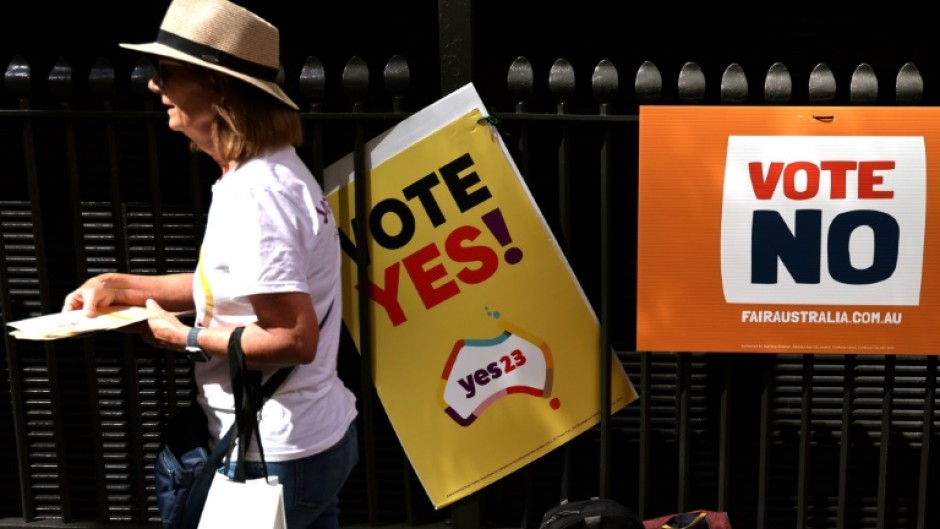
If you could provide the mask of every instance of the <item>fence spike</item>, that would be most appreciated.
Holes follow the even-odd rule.
[[[342,90],[344,94],[353,104],[354,108],[360,109],[368,95],[369,87],[369,73],[368,66],[362,58],[357,56],[353,56],[348,61],[342,75],[341,82]]]
[[[5,86],[13,95],[19,98],[28,98],[31,86],[31,69],[26,59],[19,55],[15,55],[9,64],[5,73]]]
[[[401,111],[402,102],[410,87],[410,68],[406,59],[399,55],[393,55],[386,64],[384,71],[384,83],[386,90],[393,96],[393,107],[395,111]]]
[[[74,93],[73,89],[74,87],[73,70],[70,64],[66,59],[59,56],[49,74],[48,80],[48,84],[51,94],[62,103],[67,103],[71,101]]]
[[[694,62],[686,62],[681,69],[678,78],[678,94],[680,102],[684,103],[699,104],[704,101],[706,88],[706,81],[705,76],[700,66]]]
[[[148,87],[149,82],[154,76],[156,69],[154,64],[149,57],[141,57],[138,61],[131,73],[130,80],[130,88],[133,94],[138,97],[145,100],[149,100],[152,95]]]
[[[606,107],[612,103],[616,96],[619,88],[619,76],[616,67],[611,61],[604,59],[599,62],[594,71],[592,77],[592,91],[595,101],[601,105],[601,114],[606,114]]]
[[[809,76],[809,102],[812,104],[831,104],[835,100],[837,91],[837,84],[833,73],[830,67],[824,63],[818,63]]]
[[[917,105],[921,103],[924,89],[924,82],[918,68],[913,63],[909,62],[904,64],[897,75],[896,84],[896,101],[898,105]]]
[[[89,73],[88,82],[89,91],[103,99],[109,100],[115,98],[117,91],[115,69],[111,61],[104,57],[98,57],[94,61]]]
[[[312,109],[319,107],[323,102],[326,92],[326,78],[325,69],[320,59],[314,56],[308,56],[303,65],[300,74],[298,83],[300,96],[305,103],[309,104]]]
[[[769,68],[765,78],[764,89],[764,94],[765,102],[769,104],[783,104],[788,103],[792,94],[792,80],[787,67],[782,63],[776,62]]]
[[[518,56],[510,66],[507,76],[507,85],[509,94],[515,104],[517,111],[523,111],[527,100],[532,95],[534,87],[534,77],[533,68],[529,60],[522,56]]]
[[[720,90],[721,101],[725,104],[743,104],[747,102],[748,88],[748,82],[744,71],[740,64],[736,63],[731,63],[725,70],[723,74]]]
[[[640,67],[637,72],[635,80],[635,93],[639,104],[650,104],[658,102],[662,96],[663,81],[661,73],[654,63],[650,61],[645,61]]]
[[[553,64],[550,70],[548,81],[548,85],[549,91],[557,106],[557,110],[559,114],[566,114],[566,108],[574,97],[576,89],[576,82],[575,73],[573,67],[569,61],[565,59],[558,59]]]
[[[877,101],[878,93],[878,84],[877,77],[872,67],[867,63],[861,63],[853,73],[850,85],[850,104],[873,104]]]

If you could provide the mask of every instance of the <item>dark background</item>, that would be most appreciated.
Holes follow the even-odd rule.
[[[478,0],[473,21],[477,37],[474,51],[477,64],[498,65],[475,73],[475,81],[488,104],[510,111],[513,103],[504,97],[508,67],[521,55],[532,61],[537,76],[536,97],[544,94],[544,81],[553,62],[561,57],[570,61],[578,74],[578,91],[589,94],[591,73],[600,60],[610,60],[617,66],[624,89],[632,88],[637,67],[650,60],[663,71],[664,91],[674,91],[679,68],[688,61],[699,63],[708,78],[708,91],[718,91],[722,71],[733,62],[743,66],[758,99],[766,70],[775,62],[783,62],[792,73],[794,103],[806,98],[808,76],[817,63],[829,64],[837,78],[840,96],[848,94],[850,74],[862,63],[869,63],[877,73],[884,104],[892,104],[895,76],[904,63],[913,62],[925,78],[924,104],[940,102],[940,83],[930,71],[938,62],[935,23],[922,5],[906,2],[875,5],[829,1],[764,3],[696,3],[690,6],[672,2],[627,3],[596,0],[559,4],[521,0]],[[289,2],[282,0],[245,0],[242,4],[281,28],[282,60],[289,77],[297,73],[308,57],[314,56],[324,64],[328,83],[337,83],[350,56],[360,56],[370,65],[370,75],[378,78],[390,56],[401,55],[410,61],[413,90],[439,96],[437,3],[433,0],[408,0],[404,2]],[[168,1],[137,0],[120,2],[18,2],[5,4],[0,43],[0,60],[6,65],[16,54],[28,58],[36,76],[44,77],[57,59],[66,59],[81,79],[97,56],[114,61],[119,76],[128,74],[138,56],[117,46],[117,42],[144,42],[154,39]]]
[[[748,72],[752,103],[761,104],[764,73],[777,61],[786,65],[792,74],[795,104],[806,102],[808,77],[815,65],[826,62],[836,75],[841,102],[846,101],[851,73],[862,63],[869,63],[879,75],[881,104],[890,105],[897,71],[908,61],[917,65],[925,79],[924,105],[940,105],[940,86],[935,21],[925,6],[898,2],[876,5],[822,1],[715,3],[576,1],[562,4],[529,0],[478,0],[474,18],[477,69],[475,79],[484,101],[499,112],[511,112],[514,105],[506,93],[507,70],[518,56],[530,59],[537,76],[531,111],[554,112],[545,81],[552,63],[563,57],[576,69],[579,95],[590,102],[590,75],[600,60],[611,60],[619,69],[622,88],[614,113],[630,112],[635,71],[646,60],[661,68],[666,93],[674,93],[680,68],[689,60],[698,63],[706,74],[710,93],[719,89],[722,71],[735,62]],[[362,57],[371,67],[371,74],[380,79],[384,62],[397,53],[410,61],[415,96],[409,100],[410,111],[440,95],[439,78],[437,1],[423,0],[396,2],[312,2],[246,0],[243,4],[281,28],[284,69],[293,76],[311,55],[323,62],[328,80],[335,88],[351,55]],[[120,78],[127,78],[139,55],[118,47],[117,43],[152,41],[169,2],[165,0],[48,2],[5,2],[0,10],[0,59],[5,67],[16,55],[27,58],[35,76],[34,90],[39,97],[48,91],[42,81],[60,58],[72,66],[79,86],[97,57],[113,60]],[[572,264],[595,307],[599,308],[597,181],[593,178],[576,186]],[[757,392],[763,359],[740,356],[734,360],[740,386],[735,417],[741,425],[732,454],[739,488],[758,468],[747,434],[756,434],[759,419]],[[531,189],[547,219],[557,219],[553,168],[558,154],[553,148],[531,153]],[[861,425],[853,425],[860,433],[853,454],[864,462],[853,462],[852,490],[862,490],[878,472],[878,451]],[[817,413],[831,422],[813,433],[819,447],[813,469],[838,463],[834,442],[840,417],[837,403]],[[95,193],[95,182],[105,182],[109,171],[101,149],[86,148],[82,152],[83,193]],[[654,485],[671,480],[679,461],[669,444],[653,436]],[[56,127],[54,142],[42,142],[42,174],[63,174],[65,152],[60,146],[62,133]],[[904,499],[914,494],[891,486],[905,476],[905,487],[915,486],[916,459],[906,454],[888,487]],[[617,274],[612,291],[615,304],[632,311],[633,277]],[[796,483],[791,474],[802,470],[791,456],[772,461],[776,482]],[[390,429],[385,427],[380,457],[398,472],[402,466]],[[578,454],[576,473],[589,473],[598,450],[587,436]],[[672,507],[673,483],[653,487],[655,513]],[[863,372],[871,399],[858,399],[866,406],[878,399],[880,367]],[[709,400],[716,402],[721,362],[707,363]],[[621,441],[616,468],[623,475],[633,476],[631,452]],[[614,337],[620,350],[632,352],[632,327],[623,324]],[[634,240],[614,247],[617,265],[633,262]],[[830,484],[813,482],[822,492],[813,499],[821,517],[827,513]],[[575,151],[578,160],[591,160],[574,173],[596,175],[596,153]],[[614,226],[629,226],[635,207],[630,203],[616,210]],[[617,178],[612,197],[635,197],[629,178]],[[783,453],[795,455],[796,429],[783,430]],[[668,405],[658,409],[657,436],[674,418]],[[381,499],[399,508],[401,488],[380,491]],[[0,152],[17,159],[18,138],[11,135]],[[663,382],[659,402],[671,402],[679,389]],[[664,362],[654,375],[669,380],[678,369]],[[692,491],[700,498],[714,495],[708,481]],[[713,429],[719,424],[710,407],[701,423]],[[783,399],[780,416],[793,418],[792,400]],[[557,475],[534,484],[556,491]],[[821,359],[819,371],[838,372],[842,368]],[[0,87],[0,110],[15,105]],[[859,413],[876,418],[879,401]],[[820,390],[821,395],[836,395],[838,382]],[[144,167],[130,163],[121,169],[128,180],[136,175],[129,167]],[[43,193],[65,194],[65,189],[50,184]],[[63,273],[61,293],[76,282]],[[707,456],[694,462],[697,469],[713,465]],[[747,492],[733,501],[743,506],[751,503]],[[800,387],[780,389],[784,396],[798,395]],[[69,418],[71,424],[84,424],[84,414]],[[354,486],[349,501],[364,499]],[[860,503],[871,499],[862,492],[852,498]],[[619,313],[616,320],[632,322],[630,314]],[[618,157],[615,168],[634,164]],[[805,366],[785,367],[788,376]],[[145,193],[147,188],[127,186],[134,193]],[[510,487],[492,489],[495,498]],[[711,430],[697,439],[712,440]],[[70,366],[70,373],[82,372],[80,366]],[[751,512],[736,512],[746,521]],[[516,515],[514,508],[497,514]],[[506,123],[510,133],[519,123]],[[588,151],[597,143],[584,141]],[[344,373],[361,373],[353,366]],[[185,195],[189,186],[174,191]],[[365,512],[361,506],[346,512]],[[65,207],[55,218],[68,215]],[[338,152],[348,153],[348,142]],[[63,243],[60,252],[72,251]],[[517,136],[506,137],[511,146]],[[893,450],[906,444],[893,442]],[[597,111],[585,104],[584,112]]]

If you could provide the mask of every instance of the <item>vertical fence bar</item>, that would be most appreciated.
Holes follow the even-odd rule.
[[[612,134],[611,126],[605,125],[603,129],[603,138],[600,153],[600,238],[601,244],[600,267],[601,286],[600,301],[600,345],[599,350],[600,384],[600,413],[599,496],[604,499],[610,495],[611,481],[609,469],[611,460],[610,456],[611,362],[612,349],[610,335],[611,307],[610,296],[611,284],[610,260],[611,230],[612,224],[611,215],[613,159]],[[597,65],[592,76],[592,93],[598,105],[598,115],[607,116],[619,89],[618,73],[613,63],[603,59]]]
[[[21,507],[24,521],[32,521],[35,516],[34,498],[31,493],[33,480],[29,462],[30,460],[25,392],[26,384],[24,373],[25,363],[21,362],[16,342],[8,334],[5,339],[11,391],[12,413],[17,460],[17,465]],[[30,92],[31,76],[31,68],[24,58],[16,56],[9,64],[5,73],[5,85],[10,92],[19,98],[21,110],[28,107],[27,98]],[[5,321],[14,320],[13,305],[10,298],[11,286],[9,279],[5,249],[7,241],[2,222],[0,222],[0,274],[0,285],[5,295],[0,296],[2,314]]]
[[[771,445],[771,423],[773,392],[773,381],[774,361],[772,355],[768,355],[762,359],[761,393],[760,397],[759,442],[757,497],[757,510],[756,529],[764,529],[768,527],[768,512],[770,471],[769,464]]]
[[[81,198],[78,164],[78,152],[74,119],[68,115],[74,79],[74,73],[69,65],[60,60],[49,75],[49,88],[60,100],[60,107],[64,112],[63,122],[69,192],[69,207],[71,218],[73,251],[75,262],[76,277],[83,281],[87,276],[86,253],[82,238]],[[101,442],[90,442],[95,470],[93,480],[96,486],[96,495],[98,519],[102,521],[106,520],[107,504],[107,488],[102,470],[104,460]],[[91,340],[82,339],[82,352],[85,365],[96,366],[95,353]],[[95,389],[98,385],[98,371],[89,368],[85,373],[87,387]],[[90,427],[92,440],[102,439],[102,430],[98,421],[92,421]],[[98,417],[100,412],[95,399],[89,399],[89,411],[91,417]]]
[[[937,356],[931,355],[926,358],[924,408],[922,423],[922,428],[920,458],[920,470],[918,478],[917,515],[916,529],[928,529],[927,515],[930,502],[935,499],[929,495],[930,485],[930,472],[931,440],[934,434],[934,419],[937,377]]]
[[[807,514],[807,502],[809,498],[809,493],[810,443],[812,435],[812,426],[811,422],[814,379],[815,356],[807,354],[801,357],[802,365],[802,384],[799,443],[797,491],[797,529],[802,529],[806,526]]]
[[[652,415],[652,362],[650,353],[640,352],[640,384],[638,398],[639,414],[639,428],[637,485],[638,491],[638,514],[641,519],[649,517],[651,494],[650,480],[652,473],[651,450]],[[662,95],[662,76],[655,64],[646,60],[638,69],[635,78],[634,91],[639,104],[653,104],[659,101]]]
[[[144,398],[156,391],[156,387],[145,387],[145,373],[153,372],[161,358],[165,373],[171,373],[177,356],[173,351],[151,352],[146,359],[138,358],[137,350],[141,345],[139,340],[128,336],[128,340],[132,345],[127,358],[128,372],[125,382],[127,409],[130,416],[128,435],[142,442],[129,442],[131,490],[129,496],[132,502],[129,519],[140,523],[148,519],[148,504],[153,500],[146,492],[151,477],[146,471],[146,441],[151,435],[147,430],[143,419],[154,410],[148,411]],[[154,253],[152,266],[155,274],[166,274],[168,270],[166,243],[164,202],[160,176],[160,168],[155,123],[149,119],[144,122],[144,143],[147,155],[147,174],[149,194],[149,234]],[[144,69],[131,78],[131,87],[143,96],[145,111],[153,108],[153,99],[146,86],[154,72],[150,69]],[[106,60],[99,59],[92,71],[104,73],[102,80],[106,80],[109,72],[112,85],[116,77],[114,69]],[[176,407],[176,387],[174,375],[171,391],[165,392]]]
[[[135,506],[138,514],[146,512],[146,479],[144,471],[142,415],[138,366],[139,343],[132,334],[120,336],[121,350],[119,364],[115,365],[121,383],[112,388],[101,386],[96,395],[102,414],[100,418],[105,436],[103,443],[108,459],[101,471],[108,471],[105,477],[112,492],[108,498],[108,519],[120,519],[128,517],[116,511],[124,500],[118,492],[124,490],[128,502]],[[114,247],[114,267],[117,272],[135,273],[131,261],[128,224],[128,206],[121,180],[121,170],[119,158],[120,142],[115,119],[105,122],[104,135],[110,209]],[[94,94],[101,98],[100,102],[103,112],[113,112],[113,101],[117,92],[114,67],[106,59],[97,59],[88,83]],[[119,477],[123,472],[131,478],[123,484]],[[107,372],[108,368],[103,365],[98,368]]]
[[[514,113],[523,114],[527,112],[527,103],[533,92],[534,86],[534,73],[531,63],[525,57],[518,57],[511,65],[507,77],[507,87],[514,104]],[[519,138],[516,145],[518,153],[515,159],[524,181],[531,177],[529,167],[529,132],[528,127],[524,121],[519,126]]]
[[[21,508],[24,514],[24,519],[29,521],[31,517],[26,515],[32,511],[32,497],[26,492],[30,490],[30,473],[28,467],[27,438],[26,433],[21,366],[15,341],[8,333],[3,336],[5,348],[11,395],[14,444],[16,449],[17,477],[20,492]],[[0,219],[0,295],[0,313],[5,321],[13,320],[13,307],[9,296],[4,295],[12,290],[8,272],[6,250],[6,238],[3,219]]]
[[[44,476],[51,482],[55,479],[62,519],[67,522],[72,519],[71,488],[67,478],[70,466],[63,443],[56,443],[55,439],[63,439],[65,434],[58,360],[54,345],[48,342],[44,344],[46,363],[48,405],[51,416],[50,426],[53,439],[37,440],[28,444],[35,450],[27,458],[27,471],[34,475]],[[29,117],[24,117],[22,127],[23,149],[32,224],[33,243],[36,257],[37,275],[40,285],[49,285],[48,264],[39,177],[33,120]],[[40,312],[47,313],[53,309],[48,288],[39,288]],[[23,495],[51,496],[47,490],[38,491],[43,487],[39,478],[23,491]],[[20,100],[20,110],[27,114],[31,107],[26,92]],[[30,520],[38,516],[37,501],[25,514],[25,519]],[[54,459],[39,462],[44,453],[47,457],[54,453]],[[30,468],[29,459],[37,461],[35,468]],[[36,376],[40,374],[37,368]],[[44,467],[45,472],[39,472]]]
[[[877,499],[877,513],[876,517],[878,529],[888,529],[888,494],[889,462],[891,450],[891,427],[892,421],[896,366],[897,357],[893,355],[886,355],[884,359],[884,367],[881,424],[878,472]]]
[[[730,469],[732,456],[730,442],[734,426],[732,420],[734,375],[731,357],[725,355],[722,360],[722,372],[720,402],[720,417],[718,455],[718,510],[726,512],[729,510],[731,477]]]
[[[438,0],[439,53],[441,78],[440,83],[440,95],[448,94],[474,79],[475,58],[474,53],[474,0]],[[480,492],[453,503],[450,509],[454,529],[479,529],[482,524],[479,500]],[[360,306],[365,306],[363,301]]]
[[[677,353],[677,414],[676,418],[677,428],[677,456],[678,462],[676,486],[677,490],[677,512],[686,512],[690,507],[690,494],[692,477],[690,448],[691,438],[690,430],[691,414],[690,410],[692,357],[691,353]]]
[[[571,215],[571,137],[570,125],[566,122],[562,122],[557,151],[558,198],[560,242],[560,246],[565,257],[571,263],[575,257],[572,252],[570,219]],[[556,104],[556,114],[562,116],[567,114],[567,108],[574,96],[576,80],[574,70],[569,62],[560,58],[552,66],[549,73],[548,84],[549,91]],[[561,498],[570,498],[572,494],[573,468],[573,452],[572,443],[564,443],[563,467],[561,478]]]
[[[445,95],[474,80],[474,4],[474,0],[438,0],[439,50],[440,48],[441,95]]]
[[[160,171],[160,155],[158,146],[156,126],[153,120],[145,119],[144,125],[145,133],[145,145],[151,196],[155,197],[153,203],[153,222],[156,265],[157,274],[169,272],[165,233]],[[146,115],[154,111],[154,99],[147,86],[155,71],[153,63],[146,56],[137,63],[130,76],[130,87],[134,94],[141,99],[141,112]],[[162,368],[164,373],[166,389],[164,395],[168,416],[175,414],[179,407],[179,398],[183,389],[176,376],[176,366],[178,354],[167,350],[163,356]],[[193,217],[193,223],[197,224],[201,219]],[[198,247],[200,241],[194,241]]]
[[[689,353],[680,353],[678,360],[679,379],[678,426],[679,430],[678,441],[678,512],[688,511],[691,507],[691,492],[693,483],[691,424],[692,364],[693,356]],[[701,104],[705,95],[706,84],[704,74],[698,64],[691,62],[686,62],[682,67],[678,78],[677,95],[682,104]]]
[[[154,252],[154,269],[157,274],[164,274],[168,272],[167,259],[164,208],[160,174],[160,159],[157,143],[157,135],[154,120],[146,119],[143,124],[145,135],[144,143],[146,151],[147,170],[152,221],[150,228],[152,232]],[[154,110],[154,97],[149,91],[148,84],[154,73],[155,69],[151,61],[147,58],[143,58],[131,73],[130,86],[135,95],[140,96],[142,103],[142,111],[147,114]],[[106,82],[108,73],[114,76],[114,70],[105,60],[99,59],[92,71],[92,77],[101,78],[102,83]]]
[[[517,115],[525,114],[527,110],[527,103],[533,92],[534,80],[534,72],[531,64],[525,57],[517,57],[510,66],[507,75],[507,90],[514,105],[513,112]],[[524,495],[526,506],[522,518],[521,524],[523,528],[532,527],[538,523],[539,514],[528,508],[534,495],[536,479],[532,466],[527,466],[524,471]],[[530,178],[529,171],[528,126],[523,119],[519,121],[519,139],[516,145],[517,152],[514,157],[523,180]],[[570,453],[566,451],[566,461]]]
[[[837,506],[836,529],[847,529],[847,519],[849,496],[848,492],[850,475],[849,458],[851,445],[850,441],[855,392],[855,367],[856,359],[855,355],[845,355],[844,362],[843,402],[840,437],[839,468],[839,476]]]
[[[649,516],[651,491],[650,484],[652,463],[651,458],[652,390],[652,366],[651,353],[640,352],[640,385],[638,398],[639,412],[639,428],[637,485],[638,491],[638,514],[642,520]]]
[[[106,161],[109,188],[111,221],[115,247],[114,251],[115,267],[117,271],[126,272],[130,270],[127,228],[120,174],[118,155],[119,149],[115,124],[113,120],[107,120],[104,125]],[[112,102],[109,98],[111,88],[103,87],[98,95],[102,97],[101,105],[104,112],[112,112]],[[113,84],[113,68],[110,73]],[[104,71],[98,75],[107,75]]]
[[[373,407],[372,339],[370,328],[368,289],[358,288],[360,349],[362,369],[361,374],[362,395],[360,396],[364,417],[365,463],[366,468],[369,520],[372,525],[378,524],[378,501],[376,467],[373,447],[376,443],[374,430],[375,414]],[[357,281],[359,285],[368,285],[370,272],[369,267],[367,222],[369,210],[368,202],[369,176],[366,166],[365,155],[365,132],[361,121],[355,123],[355,132],[353,152],[354,176],[354,199],[356,216],[352,228],[356,238]],[[358,57],[353,57],[348,62],[341,81],[343,92],[352,104],[353,114],[362,112],[369,87],[369,74],[367,65]]]
[[[307,114],[318,114],[322,112],[323,99],[326,92],[326,76],[323,64],[317,57],[311,56],[306,59],[300,73],[298,83],[299,90],[302,101],[308,103]],[[323,182],[324,158],[323,145],[324,139],[322,124],[319,120],[314,120],[308,127],[307,141],[310,147],[310,167],[315,177],[322,186]]]
[[[391,58],[386,65],[383,77],[386,87],[392,96],[392,111],[399,113],[404,111],[404,98],[410,85],[410,72],[407,62],[404,58],[396,55]],[[402,462],[405,479],[406,505],[406,520],[411,525],[417,524],[417,520],[413,498],[417,495],[414,490],[412,475],[413,469],[411,463],[407,457],[403,457]]]
[[[559,223],[561,246],[568,261],[574,259],[571,248],[571,131],[569,123],[565,122],[561,126],[561,132],[557,152],[557,158]],[[576,90],[576,77],[572,64],[566,60],[558,59],[551,67],[548,82],[549,91],[556,105],[556,115],[563,116],[568,114],[568,108],[574,97]]]
[[[151,398],[151,402],[140,402],[139,407],[143,422],[139,425],[143,450],[134,454],[135,467],[141,471],[132,473],[132,491],[140,491],[130,496],[134,503],[130,519],[137,522],[147,522],[157,498],[147,493],[152,474],[152,462],[156,456],[166,420],[176,414],[181,407],[181,401],[187,405],[195,405],[192,384],[192,365],[182,362],[178,354],[172,351],[154,352],[151,358],[137,360],[141,363],[133,382],[145,378],[149,372],[152,385],[147,386],[145,380],[141,380],[141,399]],[[184,217],[183,212],[174,212],[170,217],[166,214],[161,172],[161,159],[156,120],[151,118],[157,98],[149,89],[149,83],[155,72],[155,66],[149,57],[142,57],[130,73],[129,87],[133,95],[140,100],[139,115],[144,134],[144,149],[149,184],[150,226],[154,251],[153,270],[158,274],[193,270],[195,266],[191,260],[184,265],[180,247],[176,248],[176,254],[168,252],[168,238],[167,222],[180,222]],[[192,239],[191,255],[197,255],[200,240]],[[201,224],[201,216],[186,216],[193,226]],[[125,386],[129,399],[134,397],[134,388],[127,382]],[[198,192],[193,196],[202,198]]]

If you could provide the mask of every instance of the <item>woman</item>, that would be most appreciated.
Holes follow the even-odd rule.
[[[340,253],[337,227],[321,189],[294,149],[303,140],[298,108],[275,82],[279,63],[279,36],[276,28],[254,14],[226,0],[175,0],[169,7],[155,43],[120,45],[155,56],[159,67],[147,86],[166,105],[169,128],[185,135],[195,149],[208,155],[221,169],[215,185],[196,272],[155,276],[108,273],[92,278],[65,297],[63,310],[83,309],[90,315],[109,305],[146,305],[154,314],[140,330],[144,339],[157,347],[208,357],[195,365],[199,402],[209,418],[210,435],[216,442],[234,421],[226,353],[230,332],[237,326],[246,326],[242,340],[248,366],[269,375],[282,366],[297,366],[262,409],[259,425],[269,475],[276,475],[283,486],[288,528],[338,529],[338,493],[358,459],[355,398],[337,376],[336,363],[341,327]],[[263,477],[258,451],[249,450],[245,464],[249,478]],[[188,327],[173,314],[195,309],[196,326]]]

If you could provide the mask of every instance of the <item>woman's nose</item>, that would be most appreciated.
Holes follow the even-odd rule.
[[[152,77],[148,80],[148,84],[147,86],[150,91],[154,93],[160,93],[160,87],[156,81],[156,77]]]

